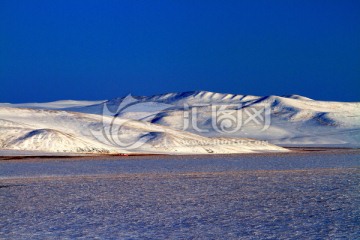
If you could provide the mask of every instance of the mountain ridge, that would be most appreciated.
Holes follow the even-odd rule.
[[[140,151],[152,152],[158,146],[157,151],[163,153],[167,151],[194,153],[206,151],[200,146],[196,151],[186,146],[181,146],[181,141],[176,140],[177,135],[190,140],[194,138],[200,141],[211,141],[211,138],[226,138],[257,139],[283,146],[311,146],[334,147],[360,147],[360,102],[317,101],[296,94],[281,96],[260,96],[218,93],[205,91],[190,91],[184,92],[135,97],[130,96],[100,101],[84,101],[64,100],[46,103],[0,104],[0,130],[2,134],[0,142],[4,146],[19,146],[16,148],[27,150],[34,140],[45,138],[49,140],[54,138],[67,143],[63,149],[59,144],[61,150],[69,149],[75,151],[72,145],[85,150],[87,145],[96,152],[116,152],[117,150],[93,138],[85,127],[102,129],[102,120],[126,119],[134,122],[129,129],[130,133],[123,135],[130,139],[146,138],[150,143]],[[244,117],[263,108],[269,108],[271,122],[266,130],[262,130],[253,121],[243,125],[239,131],[228,133],[216,131],[214,124],[213,108],[221,107]],[[213,147],[213,152],[244,152],[246,148],[240,149],[224,147]],[[185,120],[196,110],[198,116],[192,124],[198,125],[185,128]],[[30,136],[20,141],[21,136],[25,136],[29,131],[33,131],[34,136]],[[11,134],[18,137],[17,143],[10,143]],[[166,147],[159,143],[166,140],[174,146]],[[121,105],[122,112],[116,112]],[[39,141],[35,145],[42,146]],[[40,129],[48,130],[36,131]]]

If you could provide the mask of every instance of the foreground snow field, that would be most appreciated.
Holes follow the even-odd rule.
[[[24,150],[42,152],[92,153],[156,153],[191,154],[226,153],[245,153],[269,151],[286,151],[286,149],[276,146],[351,147],[360,147],[360,103],[350,103],[317,101],[297,95],[260,97],[256,96],[224,94],[200,91],[196,92],[173,93],[146,97],[135,97],[130,108],[120,112],[115,112],[128,98],[121,98],[105,101],[60,101],[48,103],[0,104],[0,148],[8,150]],[[225,107],[236,113],[247,113],[265,106],[270,110],[269,126],[263,129],[253,122],[243,125],[238,131],[230,132],[215,131],[212,121],[213,115],[212,106]],[[192,119],[192,125],[186,128],[184,118],[190,114],[196,109],[197,118]],[[113,140],[114,133],[109,133],[109,128],[122,128],[119,140]],[[132,148],[119,146],[119,142],[135,142],[140,144]]]
[[[360,191],[359,150],[341,150],[343,151],[236,155],[176,156],[147,156],[123,158],[117,157],[38,159],[0,161],[0,239],[254,239],[359,239]]]

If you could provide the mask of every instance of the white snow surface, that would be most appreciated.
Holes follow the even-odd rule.
[[[246,140],[246,139],[237,140],[226,139],[225,144],[220,143],[213,138],[206,137],[183,131],[175,130],[169,127],[153,124],[148,122],[118,118],[112,126],[122,125],[120,137],[122,142],[144,142],[139,147],[129,150],[126,146],[113,144],[105,139],[103,135],[103,122],[109,124],[113,119],[112,117],[63,111],[35,109],[0,107],[0,148],[10,150],[19,150],[49,152],[88,153],[151,153],[174,154],[197,154],[220,153],[246,153],[270,151],[287,151],[284,149],[271,144],[263,144]]]
[[[151,96],[133,97],[136,101],[132,107],[120,112],[116,117],[112,116],[126,98],[120,98],[104,101],[59,101],[47,103],[0,104],[0,149],[53,152],[84,153],[159,153],[182,154],[237,153],[245,153],[271,151],[286,151],[285,149],[274,145],[287,146],[332,147],[360,147],[360,102],[341,102],[317,101],[298,95],[276,96],[259,96],[216,93],[203,91],[172,93]],[[229,134],[222,132],[215,131],[212,125],[212,109],[214,105],[227,108],[244,114],[244,110],[266,106],[271,110],[270,115],[271,122],[268,128],[263,131],[259,125],[251,123],[243,125],[240,130]],[[119,142],[144,142],[141,146],[131,149],[118,145],[104,137],[103,131],[104,123],[108,127],[111,122],[113,126],[122,127]],[[193,128],[184,128],[184,117],[195,107],[198,115],[196,124],[203,132],[197,131]],[[250,139],[265,140],[268,144],[259,141],[255,142]],[[104,112],[104,105],[111,111]]]
[[[102,103],[105,102],[104,100],[100,101],[87,101],[67,100],[60,100],[58,101],[49,102],[43,103],[19,103],[15,104],[7,103],[0,103],[1,108],[2,107],[26,108],[41,109],[61,109],[79,107],[84,107]]]

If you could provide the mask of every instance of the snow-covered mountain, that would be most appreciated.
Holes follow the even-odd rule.
[[[129,96],[110,100],[98,101],[60,101],[48,103],[0,104],[0,149],[35,150],[53,152],[68,152],[121,153],[133,152],[162,153],[231,153],[269,151],[281,151],[285,149],[273,145],[289,146],[360,147],[360,103],[318,101],[297,95],[260,97],[260,96],[225,94],[202,91],[171,93],[151,96],[133,97]],[[255,142],[248,139],[267,140],[270,144]],[[139,144],[132,148],[125,144],[135,142]]]
[[[168,127],[142,121],[123,119],[125,118],[116,118],[115,123],[113,117],[64,111],[37,109],[20,108],[0,107],[0,149],[13,150],[21,150],[47,152],[92,153],[147,153],[180,154],[235,153],[268,152],[266,151],[287,151],[274,145],[261,142],[256,142],[249,139],[232,139],[210,138],[188,132],[176,130]]]
[[[342,147],[360,147],[360,102],[342,102],[318,101],[298,95],[276,96],[266,96],[266,97],[247,95],[224,94],[202,91],[172,93],[150,96],[135,97],[141,107],[135,110],[121,113],[123,117],[147,121],[180,130],[184,130],[184,115],[196,108],[198,116],[197,123],[198,128],[207,131],[199,132],[191,128],[186,128],[187,131],[209,137],[230,137],[251,138],[267,140],[274,144],[285,146]],[[213,112],[211,107],[215,105],[219,107],[223,106],[238,111],[244,116],[247,110],[251,113],[252,108],[258,109],[264,107],[270,108],[270,123],[268,129],[261,131],[258,126],[252,123],[244,124],[239,131],[228,133],[214,131],[212,124]],[[125,98],[117,98],[89,106],[69,108],[65,110],[96,114],[102,114],[102,110],[105,104],[113,113]],[[156,109],[152,111],[149,104],[166,104],[170,106],[158,113]],[[157,115],[150,118],[152,112]]]
[[[179,97],[173,97],[179,94],[170,94],[159,96],[150,97],[150,101],[158,101],[164,103],[171,103],[179,107],[161,113],[155,118],[151,122],[168,126],[178,129],[183,129],[183,124],[184,108],[181,107],[183,103],[193,106],[203,106],[197,108],[198,115],[197,124],[198,128],[206,130],[201,134],[205,136],[217,136],[246,137],[267,140],[275,144],[286,146],[312,146],[335,147],[360,147],[360,102],[340,102],[318,101],[297,95],[281,96],[269,96],[263,97],[244,95],[223,94],[207,92],[194,92],[191,94],[183,94]],[[209,104],[214,105],[232,107],[232,109],[242,113],[243,118],[247,110],[251,113],[251,109],[260,109],[265,106],[270,109],[270,122],[269,127],[265,130],[260,130],[258,125],[251,123],[243,125],[240,130],[229,134],[220,133],[214,130],[211,121],[213,112]]]

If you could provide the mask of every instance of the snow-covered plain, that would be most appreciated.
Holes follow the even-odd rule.
[[[201,91],[195,92],[173,93],[144,97],[135,97],[130,108],[113,115],[121,104],[128,99],[124,97],[105,101],[59,101],[48,103],[0,104],[0,149],[13,150],[26,150],[42,152],[99,153],[156,153],[191,154],[226,153],[247,153],[267,151],[287,151],[279,146],[338,147],[360,147],[360,103],[318,101],[297,95],[264,97],[244,95],[224,94]],[[250,122],[244,125],[237,131],[230,133],[215,131],[212,121],[213,117],[212,106],[228,108],[236,114],[266,107],[270,109],[269,126],[263,129],[261,125]],[[194,120],[196,126],[185,127],[184,116],[189,116],[195,108],[198,117]],[[115,127],[121,128],[120,135],[116,132],[117,140],[112,140],[113,132],[109,136],[110,128]],[[124,142],[140,144],[134,148],[122,147]],[[252,141],[251,139],[264,140],[269,141]],[[104,112],[104,107],[110,110]]]
[[[323,151],[321,152],[232,155],[153,156],[139,156],[126,158],[105,156],[77,159],[41,159],[0,161],[0,239],[359,239],[360,235],[359,217],[360,211],[360,191],[359,150]]]

